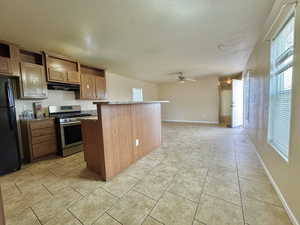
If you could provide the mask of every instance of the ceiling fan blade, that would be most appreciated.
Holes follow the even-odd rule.
[[[196,80],[188,78],[184,79],[187,81],[196,82]]]

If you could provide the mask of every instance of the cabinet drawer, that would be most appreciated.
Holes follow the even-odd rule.
[[[32,130],[37,129],[50,128],[54,128],[54,120],[41,120],[43,121],[38,121],[32,122],[30,123],[30,127]]]
[[[48,141],[50,142],[39,143],[41,144],[36,144],[32,146],[32,152],[33,158],[37,158],[42,157],[47,155],[52,154],[57,152],[57,146],[56,141]]]
[[[47,136],[55,134],[55,129],[51,128],[45,128],[43,129],[36,129],[31,131],[31,133],[32,137]]]
[[[32,137],[32,143],[33,145],[46,142],[55,142],[56,140],[56,136],[54,133],[53,135],[49,135],[43,136]]]

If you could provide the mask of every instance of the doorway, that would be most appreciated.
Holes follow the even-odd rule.
[[[232,103],[231,107],[232,111],[232,127],[242,127],[243,125],[243,105],[243,80],[232,79]]]
[[[243,120],[244,115],[243,92],[244,87],[242,78],[242,74],[230,76],[224,77],[220,77],[219,80],[220,105],[220,111],[219,109],[220,117],[220,123],[224,126],[233,128],[238,127],[242,127],[244,119]]]

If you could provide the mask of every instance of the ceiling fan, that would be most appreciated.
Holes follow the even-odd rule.
[[[196,80],[188,78],[182,74],[184,73],[182,72],[176,72],[178,73],[173,73],[170,75],[177,75],[177,79],[176,79],[177,81],[175,82],[181,83],[185,83],[186,81],[191,82],[196,82]]]

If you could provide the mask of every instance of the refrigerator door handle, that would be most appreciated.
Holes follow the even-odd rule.
[[[7,112],[8,114],[8,119],[10,130],[14,130],[14,118],[13,120],[14,116],[14,111],[11,110],[11,107],[9,107]]]
[[[7,101],[8,107],[10,107],[14,106],[14,100],[11,86],[9,82],[7,81],[5,84],[5,92],[6,90]]]

